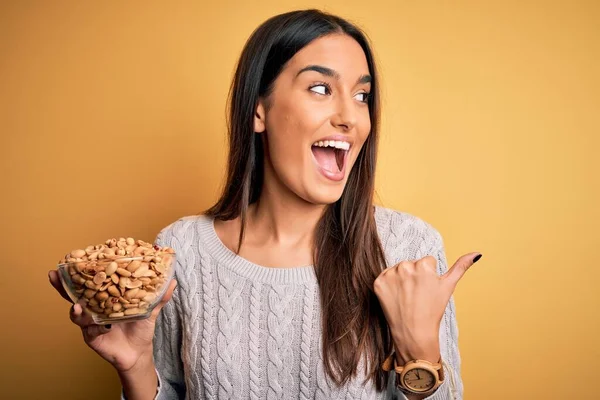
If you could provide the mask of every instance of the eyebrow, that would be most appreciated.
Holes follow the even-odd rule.
[[[297,78],[301,73],[308,71],[315,71],[329,77],[331,77],[339,81],[341,77],[338,72],[330,68],[318,65],[310,65],[301,69],[296,75]],[[372,79],[371,75],[365,74],[367,75],[361,75],[356,82],[357,86],[359,84],[371,83]]]

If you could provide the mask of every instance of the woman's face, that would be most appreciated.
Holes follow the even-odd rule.
[[[260,100],[255,119],[255,132],[262,132],[265,151],[265,185],[268,191],[281,190],[291,193],[307,202],[321,205],[335,203],[341,196],[348,176],[363,145],[369,134],[371,126],[367,98],[371,89],[368,65],[364,52],[358,43],[348,35],[334,34],[316,39],[293,56],[274,82],[274,88],[268,100],[270,106],[267,110],[264,98]]]

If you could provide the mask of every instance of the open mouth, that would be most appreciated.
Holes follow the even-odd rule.
[[[335,174],[341,173],[344,169],[346,159],[350,146],[350,144],[346,142],[336,141],[321,141],[313,144],[311,148],[316,161],[322,169]]]

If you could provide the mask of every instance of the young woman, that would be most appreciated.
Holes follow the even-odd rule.
[[[82,328],[85,342],[118,370],[126,399],[392,399],[462,399],[456,319],[452,294],[461,275],[481,256],[474,252],[464,255],[448,270],[441,236],[431,225],[410,214],[373,205],[374,184],[379,122],[378,74],[368,42],[361,30],[343,19],[314,9],[279,14],[263,23],[250,37],[241,55],[230,92],[228,177],[221,199],[204,214],[184,217],[160,231],[156,244],[173,247],[177,255],[176,280],[149,320],[107,326],[94,325],[78,304],[71,308],[71,320]],[[56,273],[49,273],[52,284],[61,292]],[[411,371],[402,375],[393,371],[394,365]]]

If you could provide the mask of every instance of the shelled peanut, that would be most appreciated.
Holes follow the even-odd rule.
[[[73,286],[74,292],[80,300],[85,300],[88,308],[103,318],[116,318],[144,313],[156,299],[157,294],[165,283],[170,272],[172,265],[174,250],[169,247],[159,247],[143,241],[130,238],[114,238],[108,240],[103,244],[75,250],[66,255],[59,263],[69,263],[68,270]]]

